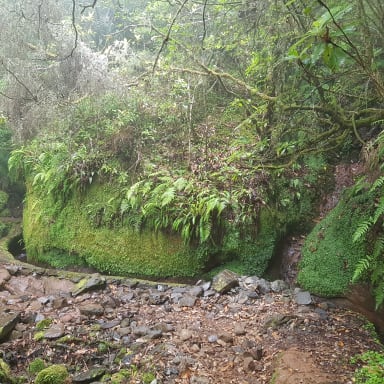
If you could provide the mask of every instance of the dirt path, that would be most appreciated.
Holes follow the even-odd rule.
[[[239,286],[224,294],[212,291],[207,283],[199,286],[173,287],[162,284],[153,285],[124,279],[107,279],[103,288],[75,295],[71,293],[80,276],[75,273],[59,279],[52,271],[28,270],[3,263],[0,269],[0,301],[3,314],[18,313],[19,320],[8,340],[0,344],[0,354],[9,365],[14,376],[25,375],[31,383],[35,377],[28,373],[28,365],[37,358],[43,359],[46,364],[64,364],[69,370],[72,383],[109,381],[113,383],[182,384],[232,383],[237,384],[298,384],[351,383],[356,366],[350,363],[351,356],[372,349],[380,349],[362,317],[352,312],[338,308],[330,303],[312,297],[310,304],[298,305],[296,293],[282,283],[271,285],[267,282],[253,278],[239,278]],[[78,376],[98,367],[103,367],[103,376],[91,381],[81,381]],[[45,318],[46,327],[40,326]]]

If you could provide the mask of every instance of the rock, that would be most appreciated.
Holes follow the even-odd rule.
[[[181,340],[181,341],[185,341],[193,337],[193,332],[192,330],[183,328],[178,333],[178,335]]]
[[[4,268],[0,269],[0,287],[2,287],[6,282],[10,280],[11,276],[11,275],[7,269],[2,269]]]
[[[182,297],[181,298],[178,303],[180,306],[185,307],[193,307],[195,304],[197,299],[195,298],[197,297],[188,296],[190,295],[186,295]]]
[[[106,285],[106,279],[102,277],[98,274],[93,274],[90,276],[86,277],[79,281],[74,287],[71,292],[73,297],[74,296],[78,296],[80,294],[93,290],[100,289],[104,289]]]
[[[195,297],[201,297],[203,295],[204,291],[203,287],[199,286],[193,286],[188,292],[189,295]]]
[[[274,292],[280,292],[284,291],[284,290],[289,288],[289,285],[285,282],[282,280],[276,280],[272,282],[271,283],[271,290]]]
[[[244,324],[240,323],[235,323],[234,328],[234,332],[236,336],[241,336],[246,334],[246,332]]]
[[[234,339],[232,335],[228,333],[222,333],[219,335],[219,339],[225,342],[225,343],[232,344],[233,344]]]
[[[218,336],[214,334],[210,335],[209,334],[208,339],[207,337],[209,343],[214,343],[218,341]]]
[[[20,318],[20,314],[18,313],[6,313],[0,312],[0,342],[1,342],[7,339],[15,327],[18,322]]]
[[[291,321],[291,320],[295,318],[295,316],[291,315],[286,315],[282,314],[278,313],[280,314],[274,314],[272,315],[264,322],[263,327],[265,329],[269,328],[276,329],[285,324]]]
[[[190,384],[210,384],[211,382],[208,377],[198,376],[192,375],[190,379]]]
[[[103,314],[104,312],[104,308],[100,304],[90,302],[92,303],[81,304],[83,305],[79,306],[80,313],[86,316],[94,316],[92,315],[98,316]]]
[[[62,323],[58,323],[56,324],[52,324],[44,333],[44,338],[49,339],[56,339],[61,337],[64,335],[65,329],[64,325]]]
[[[312,298],[310,292],[306,291],[300,291],[295,294],[295,302],[299,305],[308,305],[312,303]]]
[[[105,374],[105,369],[101,367],[95,367],[83,372],[77,374],[72,377],[72,382],[74,383],[78,383],[85,384],[94,382],[100,378]]]
[[[213,278],[211,288],[218,292],[218,293],[223,294],[227,292],[233,288],[239,285],[238,276],[237,274],[229,270],[224,270],[221,272]]]
[[[245,357],[244,360],[243,364],[245,372],[246,371],[254,371],[256,366],[255,365],[254,359],[251,357]]]

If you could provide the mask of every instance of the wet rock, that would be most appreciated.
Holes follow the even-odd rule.
[[[44,333],[44,338],[49,339],[56,339],[61,337],[64,335],[65,329],[64,325],[62,323],[58,323],[56,324],[52,324]]]
[[[74,287],[71,292],[73,297],[74,296],[78,296],[78,295],[92,290],[103,289],[105,288],[106,284],[106,279],[98,274],[92,274],[92,275],[84,278],[77,283]]]
[[[295,302],[299,305],[310,305],[312,302],[312,298],[310,292],[304,291],[297,291],[295,295]]]
[[[229,291],[233,288],[238,286],[239,285],[238,276],[237,274],[229,270],[224,270],[221,272],[212,279],[212,284],[211,288],[218,292],[219,293],[223,294]]]
[[[103,314],[104,313],[104,309],[102,305],[97,303],[86,303],[79,306],[80,313],[86,316],[98,316]]]
[[[1,342],[7,339],[15,327],[18,322],[20,318],[20,314],[18,313],[8,313],[0,312],[0,342]]]
[[[74,383],[85,384],[94,382],[100,378],[105,374],[105,369],[100,367],[94,367],[89,370],[77,374],[72,377],[72,382]]]

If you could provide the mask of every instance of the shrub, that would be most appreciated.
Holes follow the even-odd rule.
[[[355,384],[380,384],[384,382],[384,354],[377,352],[373,351],[369,351],[360,355],[359,355],[352,359],[353,364],[358,362],[363,364],[362,367],[357,369],[355,373]]]

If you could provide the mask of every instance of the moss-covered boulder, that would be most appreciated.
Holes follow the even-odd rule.
[[[82,264],[95,267],[99,272],[118,275],[136,275],[161,277],[172,276],[192,276],[198,274],[206,265],[208,257],[207,252],[186,246],[179,235],[161,232],[147,231],[138,232],[131,225],[123,223],[111,226],[95,224],[95,218],[90,216],[96,205],[114,198],[115,194],[111,186],[95,184],[84,194],[78,194],[74,196],[62,207],[58,207],[56,202],[48,195],[37,193],[31,185],[28,186],[23,219],[24,240],[27,254],[30,260],[46,262],[58,268],[73,264]]]
[[[302,287],[316,294],[324,296],[337,296],[345,294],[350,284],[357,263],[365,254],[366,245],[363,243],[353,243],[353,236],[359,223],[369,217],[373,207],[372,202],[368,194],[363,192],[358,195],[353,195],[350,191],[346,191],[337,206],[322,220],[317,224],[307,238],[302,251],[302,259],[299,267],[298,282]]]
[[[40,371],[37,375],[35,380],[35,384],[62,384],[66,383],[69,376],[67,369],[64,365],[52,365]]]

